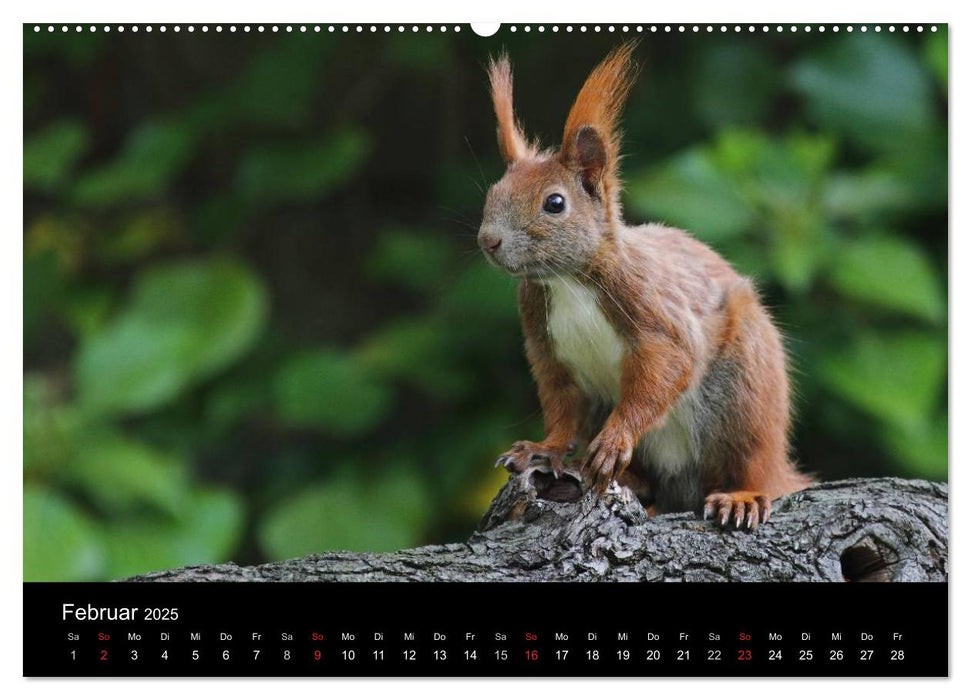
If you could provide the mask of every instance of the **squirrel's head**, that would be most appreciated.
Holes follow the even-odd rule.
[[[514,115],[512,95],[512,69],[505,54],[491,61],[488,71],[496,117],[500,153],[508,166],[504,176],[489,189],[477,239],[489,261],[517,276],[538,278],[553,274],[582,272],[590,265],[601,246],[610,241],[621,222],[619,161],[620,138],[618,123],[623,104],[637,71],[631,56],[636,44],[630,41],[616,48],[588,77],[569,112],[560,149],[540,151],[536,145],[527,141]]]

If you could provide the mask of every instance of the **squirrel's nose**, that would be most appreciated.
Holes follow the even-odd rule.
[[[498,250],[502,243],[502,237],[498,232],[493,229],[481,229],[478,237],[480,247],[485,251],[493,253]]]

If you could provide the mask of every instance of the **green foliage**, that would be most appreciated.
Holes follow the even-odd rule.
[[[827,244],[828,233],[823,216],[817,205],[817,192],[833,154],[832,139],[795,133],[783,139],[774,139],[759,132],[729,129],[722,132],[714,144],[696,147],[660,168],[632,181],[632,205],[646,214],[687,229],[702,239],[730,250],[744,241],[758,239],[760,248],[767,250],[767,257],[748,261],[753,266],[743,271],[759,275],[771,274],[793,292],[805,291],[811,284]],[[658,203],[656,189],[661,193]]]
[[[25,477],[24,522],[25,580],[76,580],[116,578],[193,562],[223,559],[237,546],[243,530],[243,506],[238,496],[227,490],[193,485],[188,467],[179,457],[119,433],[96,416],[87,415],[75,405],[66,403],[52,384],[38,375],[25,378],[24,407],[24,465]]]
[[[298,427],[317,427],[339,435],[357,435],[371,430],[389,411],[392,398],[387,386],[353,358],[337,350],[322,349],[294,357],[283,364],[274,381],[274,396],[277,413],[284,420]]]
[[[83,125],[73,120],[64,120],[50,125],[39,133],[25,141],[23,178],[25,190],[37,189],[44,191],[54,191],[65,182],[88,146],[89,138],[87,131]]]
[[[848,172],[833,172],[825,185],[823,206],[830,212],[833,217],[862,223],[877,222],[908,212],[921,205],[918,192],[896,172],[879,166],[873,168]]]
[[[946,474],[947,452],[947,427],[940,407],[947,368],[947,347],[936,334],[911,332],[877,335],[871,332],[859,332],[848,346],[827,351],[820,359],[817,373],[823,385],[878,421],[883,426],[877,437],[884,443],[888,454],[914,474],[929,478],[940,478]]]
[[[179,218],[168,210],[160,208],[138,211],[122,222],[116,231],[104,236],[99,242],[97,253],[99,258],[108,263],[130,263],[150,257],[158,251],[175,243],[181,236],[181,228]]]
[[[944,321],[945,305],[940,277],[926,252],[909,240],[900,237],[873,235],[842,244],[839,256],[835,258],[830,274],[833,285],[847,297],[877,306],[913,315],[931,322]]]
[[[948,463],[948,421],[945,413],[940,413],[927,421],[901,427],[888,424],[880,435],[885,450],[890,455],[911,474],[923,478],[938,480],[944,477],[941,466]]]
[[[193,133],[185,126],[178,123],[159,122],[142,125],[132,132],[120,154],[111,161],[82,175],[74,186],[73,196],[78,205],[100,207],[120,204],[161,194],[187,164],[192,155],[193,143]]]
[[[807,100],[810,115],[823,126],[840,132],[864,147],[880,151],[895,151],[919,146],[929,138],[929,132],[938,125],[933,102],[933,88],[925,67],[917,60],[912,49],[890,36],[872,34],[862,37],[842,38],[796,63],[792,71],[794,84]]]
[[[238,497],[224,490],[200,489],[195,491],[184,501],[178,518],[145,518],[115,532],[106,541],[108,561],[106,576],[112,578],[121,578],[141,573],[190,564],[198,564],[221,560],[229,556],[239,541],[244,523],[244,513]]]
[[[188,494],[187,470],[180,460],[150,447],[119,435],[95,435],[83,436],[70,468],[64,475],[65,479],[86,493],[93,503],[106,511],[123,513],[150,506],[168,514],[177,514]]]
[[[947,89],[948,73],[948,45],[947,36],[943,33],[932,33],[927,37],[924,49],[926,63],[933,73],[941,88],[945,93]]]
[[[252,149],[240,165],[237,174],[238,187],[246,196],[270,202],[285,202],[311,199],[325,195],[341,183],[351,178],[363,164],[371,149],[368,137],[358,129],[347,129],[312,143],[274,145]]]
[[[941,379],[946,369],[946,348],[935,335],[909,332],[901,334],[882,334],[860,333],[854,337],[851,344],[830,350],[820,358],[819,375],[824,383],[859,408],[893,425],[906,428],[921,423],[929,413],[936,408],[942,386]]]
[[[513,325],[518,320],[517,283],[502,271],[490,266],[479,264],[468,267],[441,296],[443,307],[455,320],[469,325],[464,330],[470,333],[475,333],[508,323]]]
[[[104,546],[94,523],[76,506],[56,491],[32,485],[25,485],[23,497],[24,563],[24,581],[65,581],[94,579],[104,571]]]
[[[441,69],[442,65],[449,60],[451,47],[448,36],[432,35],[423,37],[421,41],[415,41],[406,35],[395,34],[390,37],[389,46],[390,58],[400,64],[418,71],[434,72]]]
[[[358,352],[357,359],[374,374],[386,380],[398,380],[411,385],[433,397],[455,400],[463,397],[474,383],[468,372],[463,370],[456,361],[458,350],[450,337],[448,325],[439,316],[431,315],[414,319],[404,319],[388,323],[366,338]]]
[[[322,68],[322,59],[330,44],[317,41],[284,43],[256,55],[239,80],[213,103],[221,111],[219,125],[228,121],[242,121],[247,123],[277,126],[290,126],[304,122],[310,115],[319,74]]]
[[[29,374],[24,376],[23,399],[23,423],[24,470],[29,476],[53,474],[72,458],[72,446],[78,439],[83,423],[75,407],[63,405],[52,381],[39,374]]]
[[[262,523],[260,542],[273,559],[289,558],[325,550],[389,551],[419,544],[421,531],[431,512],[430,503],[421,480],[411,472],[407,464],[393,464],[365,481],[358,476],[342,475],[329,481],[310,486],[270,511]]]
[[[54,308],[61,302],[64,294],[65,282],[63,274],[59,267],[56,254],[46,251],[24,259],[24,335],[29,341],[36,329],[46,321]]]
[[[757,123],[769,107],[780,86],[768,52],[755,42],[734,42],[713,46],[708,50],[699,53],[690,84],[698,113],[705,122],[715,128],[722,128],[728,125],[739,125]]]
[[[219,371],[233,362],[249,349],[262,328],[266,306],[265,294],[259,281],[245,266],[235,262],[218,260],[184,263],[153,268],[138,278],[130,304],[99,332],[85,339],[78,356],[77,379],[81,400],[95,411],[146,411],[168,403],[188,386]]]
[[[689,151],[645,176],[632,178],[628,186],[629,205],[636,211],[648,211],[659,220],[668,223],[675,223],[693,232],[698,232],[711,242],[732,237],[751,227],[754,215],[736,188],[720,173],[707,155],[699,151]]]
[[[529,128],[555,135],[581,75],[616,37],[555,37],[440,35],[238,35],[191,42],[191,52],[162,62],[176,37],[146,36],[133,43],[103,33],[59,36],[25,32],[24,247],[24,567],[26,580],[105,579],[192,563],[232,560],[249,563],[329,549],[385,550],[466,537],[505,476],[490,465],[513,440],[542,437],[542,422],[521,344],[515,279],[485,263],[474,241],[485,186],[501,174],[481,65],[503,44],[514,54],[518,107]],[[794,452],[807,469],[826,479],[868,474],[946,478],[947,38],[944,32],[912,34],[656,37],[643,46],[645,69],[624,120],[625,217],[686,228],[755,280],[788,340],[796,395]],[[550,65],[571,80],[549,82]]]
[[[412,288],[416,291],[435,292],[435,286],[441,284],[442,276],[446,274],[453,259],[453,253],[448,246],[443,244],[440,237],[413,231],[395,229],[383,232],[374,243],[374,248],[367,260],[364,269],[369,278],[375,281],[391,283],[406,288]]]

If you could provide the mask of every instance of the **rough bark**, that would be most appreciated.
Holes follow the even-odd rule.
[[[556,480],[540,469],[510,478],[483,518],[478,531],[465,543],[426,546],[390,553],[327,552],[281,562],[244,567],[233,564],[193,566],[134,577],[140,581],[746,581],[945,581],[948,573],[948,490],[945,484],[890,478],[822,483],[774,502],[772,517],[754,533],[724,531],[690,513],[649,517],[631,492],[614,486],[602,500],[581,492],[570,476]]]

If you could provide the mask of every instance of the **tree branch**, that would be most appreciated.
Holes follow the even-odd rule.
[[[556,480],[541,467],[510,478],[485,514],[477,532],[465,543],[426,546],[390,553],[327,552],[276,563],[244,567],[233,564],[193,566],[134,577],[136,581],[813,581],[945,581],[948,573],[948,488],[943,484],[893,478],[848,480],[820,484],[774,502],[772,517],[754,533],[723,531],[693,514],[673,514],[650,518],[630,491],[615,486],[601,499],[580,492],[579,482],[569,475]]]

